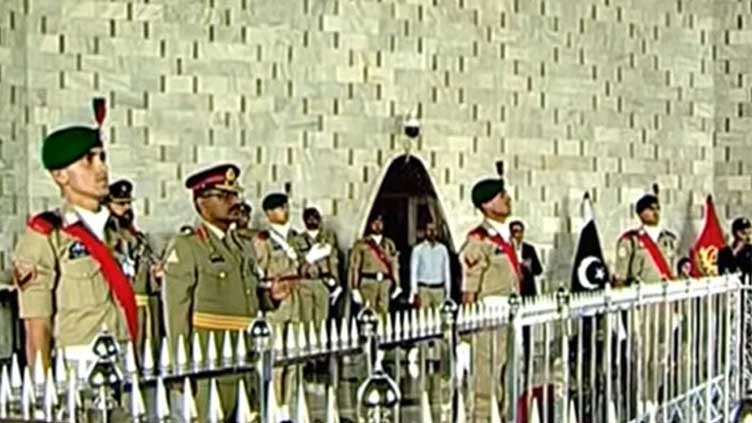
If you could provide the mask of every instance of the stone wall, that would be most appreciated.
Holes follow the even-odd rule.
[[[475,180],[495,173],[494,162],[504,159],[515,202],[515,213],[528,223],[530,240],[543,249],[550,279],[567,279],[584,190],[592,190],[603,241],[610,257],[618,233],[635,223],[630,204],[656,182],[660,184],[666,224],[682,235],[684,248],[692,242],[699,226],[705,194],[716,192],[721,218],[752,210],[744,195],[750,186],[752,147],[745,133],[750,120],[749,64],[752,14],[748,2],[699,0],[382,0],[148,0],[120,1],[62,0],[3,0],[0,5],[0,238],[4,267],[9,265],[7,253],[28,214],[57,204],[58,192],[40,166],[37,153],[44,133],[69,122],[92,123],[91,98],[104,95],[111,107],[107,123],[113,177],[130,177],[137,183],[139,223],[147,230],[163,234],[195,218],[182,182],[187,173],[216,161],[235,161],[241,165],[248,198],[258,209],[264,193],[291,184],[295,218],[304,204],[318,205],[347,246],[358,233],[390,160],[408,152],[424,163],[434,181],[456,243],[479,218],[470,205],[469,194]],[[425,135],[413,143],[401,135],[401,120],[410,112],[420,115]]]

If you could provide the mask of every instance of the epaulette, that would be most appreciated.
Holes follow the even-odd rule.
[[[483,226],[479,226],[468,232],[467,236],[470,238],[474,238],[481,239],[485,238],[487,236],[487,232],[485,228]]]
[[[62,225],[62,219],[57,211],[45,211],[33,217],[28,221],[27,226],[31,229],[46,236],[52,233],[56,229],[60,228]]]
[[[263,231],[259,231],[256,236],[259,240],[265,241],[265,240],[269,239],[270,235],[268,230],[261,230]]]

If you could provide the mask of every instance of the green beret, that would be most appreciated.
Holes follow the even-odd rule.
[[[50,134],[44,139],[42,149],[42,161],[44,168],[51,171],[62,169],[73,163],[83,157],[93,148],[102,146],[102,142],[100,138],[98,129],[90,127],[80,126],[73,126],[57,130]]]
[[[288,203],[288,199],[287,195],[280,193],[273,193],[268,195],[263,199],[262,206],[263,211],[269,211],[279,207],[281,207]]]
[[[493,199],[497,194],[505,192],[504,183],[503,179],[498,178],[496,179],[484,179],[475,184],[472,190],[471,198],[473,203],[476,208],[480,208],[485,203]]]

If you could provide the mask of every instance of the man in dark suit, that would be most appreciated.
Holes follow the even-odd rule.
[[[535,278],[542,274],[543,270],[534,246],[524,241],[525,226],[521,220],[514,220],[509,226],[513,243],[520,261],[523,277],[521,295],[526,296],[534,296],[541,293],[536,285]]]
[[[731,227],[733,238],[732,243],[719,251],[718,258],[718,264],[719,274],[729,274],[739,272],[746,276],[752,273],[752,224],[748,218],[744,217],[739,217],[734,220]]]

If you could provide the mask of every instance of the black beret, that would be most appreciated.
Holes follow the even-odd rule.
[[[315,216],[320,218],[320,214],[318,210],[313,207],[309,207],[304,209],[303,214],[303,219],[306,220],[310,218]]]
[[[186,180],[185,184],[186,188],[192,190],[194,195],[198,195],[207,190],[213,188],[231,192],[241,192],[242,190],[238,182],[238,178],[240,174],[240,169],[235,164],[221,164],[206,169],[200,170],[190,175]]]
[[[266,196],[263,200],[262,205],[263,210],[266,211],[272,210],[276,208],[281,207],[288,203],[288,198],[286,194],[280,193],[271,193]]]
[[[658,197],[653,194],[645,194],[637,201],[636,206],[636,212],[638,215],[642,213],[642,211],[646,210],[654,205],[659,203]]]
[[[500,178],[490,178],[482,180],[475,184],[472,190],[471,197],[473,204],[476,208],[481,208],[482,205],[491,200],[500,193],[505,192],[504,181]]]
[[[744,217],[739,217],[735,219],[734,219],[732,223],[732,234],[736,233],[737,231],[741,231],[746,229],[752,226],[752,224],[748,218]]]
[[[103,145],[97,128],[82,126],[73,126],[60,129],[50,134],[44,139],[42,149],[42,161],[44,168],[51,171],[62,169],[75,162],[86,155],[93,147],[100,147]]]
[[[133,188],[133,184],[127,180],[123,179],[117,181],[113,183],[109,186],[109,195],[108,200],[115,203],[122,202],[129,202],[133,200],[132,195]]]

